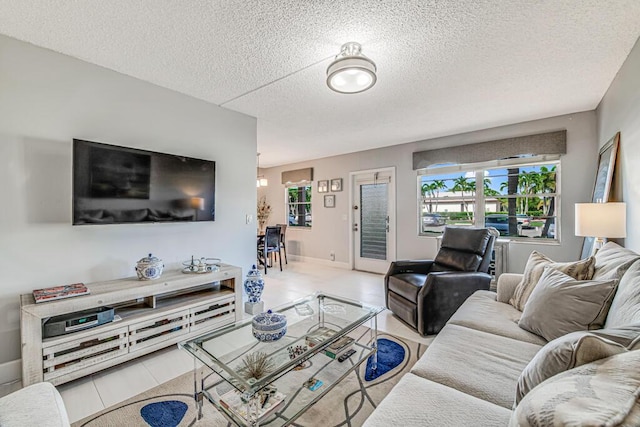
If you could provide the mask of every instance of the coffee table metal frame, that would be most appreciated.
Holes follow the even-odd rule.
[[[277,341],[266,343],[260,342],[252,336],[251,317],[219,330],[178,344],[181,348],[194,355],[194,397],[197,407],[198,419],[202,418],[203,399],[207,399],[234,424],[256,426],[264,419],[270,419],[270,425],[289,425],[371,355],[372,359],[371,369],[377,369],[377,316],[384,308],[337,296],[318,292],[307,297],[280,306],[272,310],[286,315],[288,320],[288,335]],[[331,369],[315,372],[324,382],[323,387],[298,403],[299,390],[292,396],[286,395],[284,409],[275,411],[275,423],[271,412],[266,418],[260,413],[263,399],[259,393],[276,385],[279,391],[287,392],[286,380],[279,380],[308,361],[315,365],[324,367],[333,364]],[[342,364],[323,353],[335,341],[353,332],[370,321],[369,341],[365,344],[354,343],[355,354]],[[245,378],[243,360],[249,353],[259,353],[267,355],[274,365],[273,370],[257,380]],[[220,402],[220,388],[230,390],[237,390],[244,404],[243,417]],[[307,344],[306,337],[320,328],[328,328],[336,332],[332,336],[312,347]],[[292,359],[288,349],[299,345],[305,350]],[[199,366],[198,360],[205,366]]]

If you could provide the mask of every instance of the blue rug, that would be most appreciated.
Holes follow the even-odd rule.
[[[377,359],[377,369],[372,371],[373,356],[370,356],[367,361],[365,376],[365,381],[372,381],[390,371],[401,364],[405,358],[405,349],[399,344],[388,339],[383,338],[378,340]]]
[[[175,427],[179,425],[187,411],[188,405],[182,402],[174,400],[159,402],[149,404],[141,408],[140,413],[145,422],[152,427]]]

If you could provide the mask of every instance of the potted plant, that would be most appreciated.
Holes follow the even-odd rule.
[[[264,229],[269,217],[271,213],[271,207],[266,200],[266,195],[259,198],[257,206],[257,217],[259,226],[259,230],[260,234],[264,234]]]

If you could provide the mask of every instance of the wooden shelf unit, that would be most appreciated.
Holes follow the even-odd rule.
[[[21,294],[22,386],[44,381],[59,385],[208,332],[242,319],[242,270],[238,267],[222,264],[219,272],[200,274],[184,274],[180,271],[166,271],[160,279],[149,281],[141,281],[136,278],[130,278],[86,284],[91,294],[36,304],[32,294]],[[42,322],[47,318],[90,309],[102,306],[114,307],[115,313],[121,320],[60,336],[42,339]]]

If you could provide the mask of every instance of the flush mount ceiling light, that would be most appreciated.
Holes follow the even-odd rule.
[[[341,93],[352,94],[362,92],[372,87],[377,82],[376,71],[376,66],[374,62],[363,54],[361,44],[354,42],[342,44],[341,51],[327,69],[327,84],[331,90]]]

